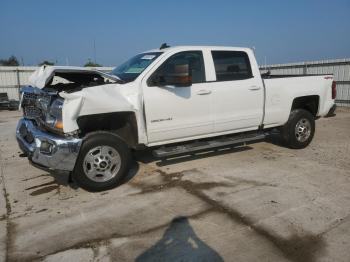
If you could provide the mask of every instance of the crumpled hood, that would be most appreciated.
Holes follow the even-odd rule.
[[[55,72],[59,72],[63,73],[68,72],[94,72],[94,70],[92,70],[82,67],[62,66],[46,66],[44,65],[37,69],[29,78],[29,84],[34,87],[40,88],[41,89],[45,87],[52,79],[55,74]]]
[[[80,73],[86,75],[96,76],[96,75],[115,80],[120,80],[118,77],[107,74],[94,69],[90,69],[85,67],[61,66],[46,66],[44,65],[37,69],[29,78],[29,84],[34,87],[41,89],[48,85],[55,75],[56,74],[68,80],[71,80],[72,74],[78,74]]]

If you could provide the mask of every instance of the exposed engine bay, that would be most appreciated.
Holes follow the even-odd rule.
[[[122,82],[118,77],[96,70],[78,67],[49,66],[43,66],[36,70],[33,74],[29,79],[30,84],[32,87],[36,87],[40,89],[45,89],[51,91],[55,90],[59,92],[64,91],[68,93],[81,90],[86,87],[88,87],[118,82]]]
[[[21,89],[21,106],[23,110],[24,117],[33,121],[40,129],[48,129],[55,133],[62,134],[62,110],[64,99],[58,94],[64,91],[66,93],[73,93],[88,87],[99,86],[114,83],[118,83],[123,82],[116,77],[99,71],[75,67],[59,67],[43,66],[36,71],[29,79],[31,85]]]
[[[71,93],[76,91],[80,91],[82,89],[86,87],[90,87],[94,86],[107,84],[115,82],[107,78],[96,72],[77,72],[63,73],[57,72],[48,84],[44,88],[44,90],[52,91],[54,90],[59,92],[64,91]]]

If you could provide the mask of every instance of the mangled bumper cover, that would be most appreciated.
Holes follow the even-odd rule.
[[[17,125],[16,136],[19,146],[23,152],[27,154],[30,161],[35,165],[42,168],[51,170],[72,171],[74,168],[79,152],[82,140],[78,138],[71,138],[63,137],[41,131],[34,125],[32,121],[22,118]]]

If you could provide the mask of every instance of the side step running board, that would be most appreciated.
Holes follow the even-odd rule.
[[[207,141],[198,141],[191,143],[182,145],[174,146],[162,147],[153,151],[153,155],[156,157],[161,158],[169,157],[173,156],[205,150],[216,148],[233,145],[252,141],[261,140],[267,136],[263,133],[255,133],[253,134],[242,135],[227,137],[222,137]]]

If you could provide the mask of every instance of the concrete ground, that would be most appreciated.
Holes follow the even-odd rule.
[[[350,261],[350,110],[340,109],[335,118],[317,120],[316,135],[311,145],[303,150],[291,150],[269,142],[261,142],[242,147],[164,161],[157,161],[145,152],[137,155],[138,160],[125,183],[116,189],[99,193],[89,193],[68,182],[65,174],[49,174],[30,166],[26,158],[21,157],[14,136],[14,129],[19,116],[18,112],[0,111],[1,192],[0,197],[0,261],[30,261],[34,260],[55,261],[296,261]]]

